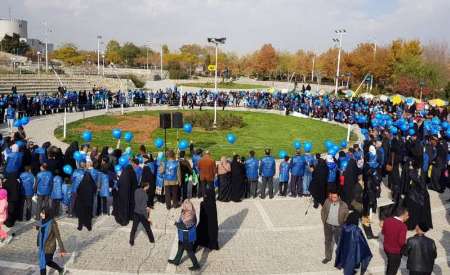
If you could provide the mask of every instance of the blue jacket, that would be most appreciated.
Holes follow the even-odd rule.
[[[279,182],[288,182],[289,180],[289,174],[290,166],[289,162],[285,161],[282,161],[279,166]]]
[[[49,171],[42,171],[37,174],[37,195],[44,196],[48,196],[51,194],[52,188],[53,174]]]
[[[6,171],[7,174],[14,173],[18,172],[22,165],[23,153],[21,152],[13,152],[15,153],[10,153],[7,158],[5,171]]]
[[[177,179],[178,165],[178,161],[174,160],[167,160],[164,167],[164,179],[169,181],[173,181]]]
[[[62,193],[63,197],[62,202],[64,205],[69,206],[71,204],[71,200],[72,194],[71,190],[68,184],[64,183],[62,185]]]
[[[259,161],[255,158],[250,158],[245,161],[245,163],[246,175],[249,181],[250,180],[257,180],[258,178],[258,173]]]
[[[15,109],[11,107],[8,107],[6,111],[6,118],[9,119],[15,119]]]
[[[58,200],[62,200],[63,196],[62,189],[62,185],[64,182],[61,176],[55,176],[53,179],[53,186],[51,194],[51,199]]]
[[[275,173],[275,159],[271,156],[266,156],[262,158],[260,162],[260,166],[259,173],[264,177],[273,177]]]
[[[140,166],[138,166],[135,168],[134,169],[136,175],[138,186],[140,186],[143,170]]]
[[[110,195],[109,187],[110,185],[110,179],[109,175],[102,172],[99,172],[100,187],[100,191],[99,193],[101,197],[109,197]]]
[[[374,169],[378,168],[377,156],[376,154],[368,153],[368,164],[370,168]]]
[[[79,186],[84,176],[85,171],[82,169],[76,169],[73,173],[71,178],[72,182],[71,192],[74,193],[76,193]]]
[[[192,156],[193,168],[198,175],[199,173],[199,169],[198,164],[201,159],[201,156],[196,154],[195,154]]]
[[[296,155],[292,157],[290,164],[291,174],[294,176],[303,176],[305,171],[305,166],[306,164],[305,157],[301,155]]]
[[[32,197],[34,193],[34,186],[35,180],[34,175],[30,172],[24,172],[20,174],[20,180],[22,188],[22,194],[27,197]]]
[[[336,182],[337,172],[337,164],[334,162],[327,162],[328,170],[329,170],[328,177],[328,183],[334,183]]]

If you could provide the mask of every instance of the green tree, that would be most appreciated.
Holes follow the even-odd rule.
[[[125,64],[130,65],[132,65],[131,66],[135,64],[135,58],[139,55],[140,51],[140,50],[136,45],[131,42],[126,42],[120,49],[119,53],[120,53],[121,58]]]
[[[119,64],[123,63],[122,56],[121,58],[120,51],[121,48],[119,43],[115,40],[110,40],[107,44],[106,48],[105,57],[108,62],[112,63]]]

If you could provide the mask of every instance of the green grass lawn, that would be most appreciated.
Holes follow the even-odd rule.
[[[338,144],[346,137],[347,130],[343,127],[319,121],[294,117],[287,117],[275,114],[269,114],[249,112],[234,112],[243,117],[245,126],[237,129],[208,131],[198,128],[194,128],[191,134],[185,134],[181,128],[178,132],[178,137],[193,141],[196,147],[210,150],[216,159],[223,155],[228,156],[237,153],[247,156],[249,150],[255,150],[258,156],[262,156],[264,148],[271,148],[274,155],[278,156],[279,149],[286,150],[291,156],[294,152],[293,141],[297,139],[303,142],[308,141],[313,142],[313,152],[325,152],[323,142],[328,139]],[[111,130],[121,121],[128,117],[159,116],[159,112],[155,111],[133,112],[122,116],[105,115],[78,121],[68,124],[68,137],[64,141],[68,143],[77,140],[82,144],[81,134],[84,129],[82,125],[88,122],[107,129],[99,131],[94,131],[92,144],[100,148],[106,145],[115,147],[116,142],[112,137]],[[153,152],[158,151],[152,143],[158,137],[164,138],[164,131],[158,128],[150,134],[150,138],[145,143],[146,147]],[[171,149],[176,148],[177,129],[167,129],[167,146]],[[230,131],[238,137],[236,143],[231,145],[226,140],[226,136]],[[62,140],[62,130],[60,126],[55,132],[55,136]],[[136,152],[140,143],[134,141],[131,145]],[[142,132],[148,131],[145,125],[142,125]],[[129,146],[122,142],[122,148]],[[134,132],[135,137],[140,133]],[[351,140],[355,140],[354,135]]]
[[[218,82],[218,88],[221,89],[264,89],[269,88],[268,86],[257,84],[247,84],[241,83],[225,82],[227,83]],[[180,83],[176,85],[179,86],[183,86],[194,87],[214,89],[214,82],[208,82],[204,83]]]

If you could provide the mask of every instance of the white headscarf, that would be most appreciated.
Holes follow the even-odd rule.
[[[19,150],[19,146],[17,144],[13,144],[11,147],[11,150],[14,154],[14,152],[18,152]]]
[[[369,152],[372,154],[376,155],[376,150],[374,146],[372,144],[369,148]]]

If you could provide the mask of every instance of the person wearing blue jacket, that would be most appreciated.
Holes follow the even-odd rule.
[[[195,172],[196,177],[198,177],[199,177],[199,168],[198,164],[202,157],[202,151],[201,149],[197,149],[195,153],[193,154],[192,158],[192,162],[193,172]],[[192,197],[197,197],[197,185],[193,185],[192,188]],[[197,178],[197,182],[200,180]]]
[[[291,197],[295,197],[304,195],[303,194],[303,178],[305,170],[306,162],[304,156],[302,155],[301,154],[300,150],[297,150],[295,156],[293,156],[290,163],[291,177],[290,187],[291,189]]]
[[[265,152],[265,156],[261,159],[260,163],[259,172],[260,176],[262,176],[261,197],[263,199],[265,199],[266,191],[266,186],[268,187],[269,197],[271,199],[272,199],[274,195],[273,188],[273,177],[275,174],[275,159],[271,156],[271,152],[270,149],[266,149]]]
[[[37,196],[37,203],[36,220],[39,220],[40,216],[39,215],[41,212],[42,208],[49,205],[49,197],[51,194],[52,189],[53,177],[52,172],[48,171],[48,167],[47,163],[43,163],[40,168],[41,171],[37,174],[36,191],[35,189]]]
[[[255,156],[255,152],[253,150],[249,152],[249,157],[245,162],[245,164],[246,176],[248,180],[248,184],[250,185],[250,196],[253,196],[253,198],[256,198],[257,194],[258,184],[258,174],[259,162],[256,158]]]
[[[51,205],[53,209],[55,217],[59,216],[60,212],[60,204],[63,198],[62,190],[62,186],[64,182],[63,178],[61,177],[58,169],[55,170],[55,175],[53,178],[52,186],[51,199]]]
[[[6,175],[13,174],[17,174],[22,166],[23,153],[19,151],[19,147],[16,143],[11,146],[11,153],[8,154],[6,160],[6,165],[5,169]]]
[[[9,129],[11,134],[13,133],[13,129],[15,117],[15,113],[16,113],[14,108],[13,108],[11,104],[9,104],[7,109],[6,110],[5,115],[7,123]]]
[[[310,196],[309,187],[312,180],[312,174],[315,166],[317,162],[315,156],[309,153],[305,153],[304,157],[305,159],[305,170],[303,178],[303,196]]]
[[[75,169],[72,174],[71,180],[72,184],[71,189],[71,205],[70,209],[71,209],[70,213],[73,214],[75,213],[74,210],[77,193],[78,188],[83,178],[86,171],[85,170],[86,166],[86,162],[87,161],[83,160],[79,163],[79,168]]]
[[[31,166],[25,166],[25,171],[20,174],[19,178],[21,185],[22,194],[25,199],[24,202],[25,217],[27,221],[31,219],[32,211],[32,198],[34,194],[35,177],[34,176],[31,172]]]
[[[289,160],[289,156],[285,156],[284,160],[279,164],[279,194],[282,196],[286,196],[287,194],[287,190],[289,178],[290,166]]]
[[[101,199],[101,204],[97,206],[97,215],[101,214],[100,213],[100,212],[104,215],[109,215],[108,207],[107,202],[108,197],[110,197],[111,191],[110,193],[110,188],[112,181],[108,167],[109,166],[108,162],[106,162],[102,161],[101,170],[99,173],[99,178],[100,184],[99,195]]]

